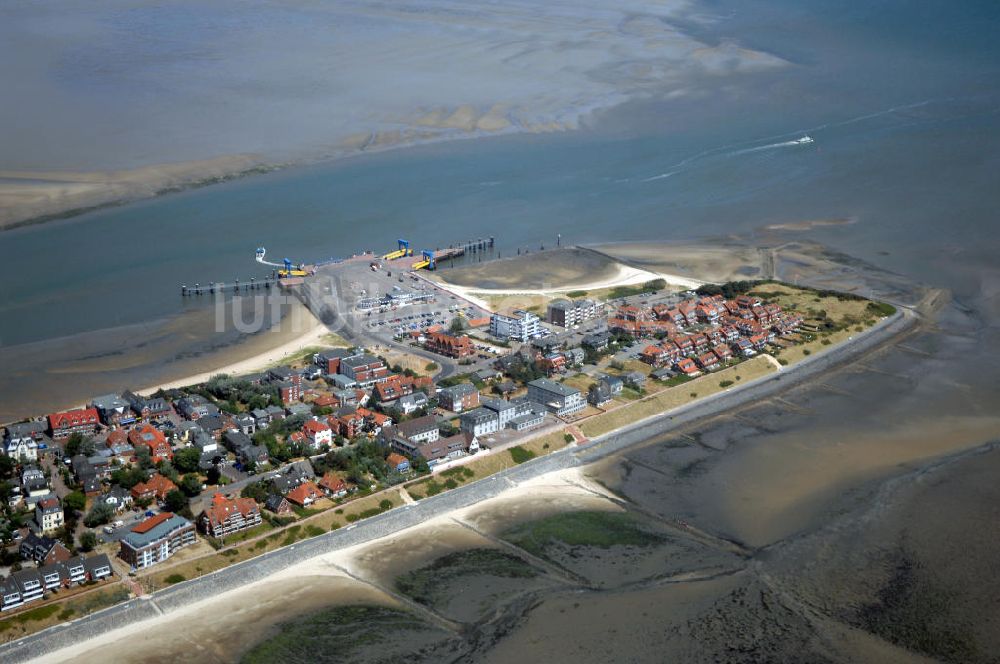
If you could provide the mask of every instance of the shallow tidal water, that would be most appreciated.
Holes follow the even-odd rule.
[[[564,242],[677,241],[716,237],[765,243],[818,242],[838,254],[839,270],[803,276],[804,266],[779,265],[779,277],[821,278],[824,285],[860,284],[914,306],[927,287],[944,293],[916,330],[883,349],[806,386],[594,464],[587,472],[620,498],[617,506],[670,535],[652,548],[562,547],[543,562],[525,558],[540,574],[529,583],[502,585],[492,613],[472,611],[490,573],[448,581],[448,589],[474,598],[442,610],[462,626],[425,642],[413,661],[703,661],[994,661],[1000,633],[990,602],[1000,593],[996,573],[1000,453],[990,445],[1000,437],[1000,284],[996,173],[1000,165],[998,9],[994,2],[858,3],[761,1],[703,3],[708,20],[683,26],[706,39],[734,38],[794,64],[750,81],[733,74],[672,100],[651,98],[607,112],[587,130],[551,136],[511,137],[415,149],[257,178],[1,235],[6,289],[0,333],[12,349],[29,339],[101,329],[94,286],[111,275],[125,296],[147,295],[113,324],[131,324],[180,311],[174,282],[244,272],[255,244],[308,260],[386,244],[409,232],[429,246],[496,232],[504,255],[564,237]],[[402,541],[381,546],[369,579],[389,588],[398,575],[470,546],[469,533],[413,548]],[[148,247],[143,262],[105,265],[72,248],[128,229],[144,234],[171,227],[174,240]],[[529,498],[476,517],[477,526],[501,541],[510,525],[552,515]],[[55,378],[13,371],[21,360],[13,352],[0,381],[0,396],[28,388],[41,401]],[[61,258],[43,278],[31,268],[46,251]],[[558,513],[593,507],[590,497],[556,504]],[[354,661],[384,661],[376,644],[351,656]],[[807,148],[784,145],[806,132],[817,141]],[[72,275],[81,289],[64,297],[60,284]],[[663,570],[702,573],[698,578],[664,577]],[[68,320],[47,308],[52,301],[66,304]]]

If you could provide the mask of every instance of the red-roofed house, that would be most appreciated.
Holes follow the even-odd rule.
[[[99,415],[96,408],[85,408],[50,414],[48,418],[49,429],[54,440],[64,440],[76,432],[86,436],[93,436],[99,422]]]
[[[137,450],[141,447],[147,447],[150,452],[151,459],[154,464],[158,463],[162,460],[171,460],[173,457],[173,452],[163,433],[148,423],[146,423],[129,432],[129,440],[133,447]]]
[[[663,347],[655,345],[648,345],[640,354],[640,360],[653,366],[662,366],[665,362],[669,360],[669,355]]]
[[[323,493],[315,483],[311,481],[306,481],[301,484],[290,491],[286,495],[287,500],[292,503],[303,507],[308,506],[323,496]]]
[[[386,461],[391,469],[397,472],[407,472],[410,468],[409,460],[403,455],[396,453],[390,453],[387,458]]]
[[[241,498],[229,499],[217,492],[213,497],[211,505],[201,514],[198,520],[198,525],[205,534],[217,538],[221,538],[229,534],[251,528],[261,523],[261,515],[259,507],[255,500],[251,498]]]
[[[475,349],[471,341],[467,335],[463,335],[458,337],[443,333],[429,333],[424,346],[431,351],[452,358],[461,358],[471,356],[475,354]]]
[[[719,358],[712,352],[707,352],[698,356],[697,363],[704,371],[711,371],[719,366]]]
[[[337,499],[346,496],[349,490],[346,482],[341,478],[335,475],[331,472],[327,472],[319,482],[319,486],[329,498]]]
[[[134,500],[149,499],[154,499],[160,502],[164,500],[169,492],[179,487],[169,479],[157,473],[145,482],[141,482],[135,485],[131,490],[131,494]]]
[[[302,431],[308,439],[310,445],[316,449],[323,445],[331,445],[333,441],[333,434],[330,426],[325,422],[314,420],[308,420],[303,424]]]
[[[718,359],[720,363],[724,363],[730,360],[733,355],[732,351],[726,344],[720,344],[713,347],[712,351]]]
[[[699,374],[700,372],[694,360],[687,358],[680,358],[675,365],[676,369],[688,376],[694,376]]]

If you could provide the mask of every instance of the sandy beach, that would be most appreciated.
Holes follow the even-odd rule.
[[[245,586],[180,608],[152,619],[117,629],[87,641],[55,651],[33,661],[38,663],[110,661],[119,662],[149,662],[149,652],[169,653],[163,661],[202,661],[209,655],[217,661],[238,661],[242,653],[281,622],[318,607],[362,602],[397,607],[398,601],[381,590],[382,580],[372,558],[372,552],[415,551],[413,544],[424,539],[425,532],[457,528],[455,520],[473,523],[487,531],[495,526],[496,514],[505,514],[511,520],[576,509],[620,510],[612,503],[597,496],[607,491],[576,468],[546,474],[512,487],[494,498],[466,508],[454,510],[413,527],[359,545],[348,547],[315,557]],[[459,528],[464,533],[461,546],[495,546],[486,538]],[[178,653],[176,638],[183,633],[189,655]],[[246,625],[253,625],[253,637],[247,638]],[[136,638],[142,638],[143,649],[135,648]],[[206,615],[215,616],[210,622],[203,619]]]
[[[304,307],[301,324],[308,328],[298,337],[245,359],[216,368],[182,378],[146,387],[139,391],[140,394],[150,394],[162,389],[174,389],[208,381],[212,377],[220,374],[237,375],[252,373],[275,365],[307,348],[323,345],[334,345],[328,337],[330,331]]]
[[[664,279],[670,287],[681,289],[694,289],[706,282],[673,274],[641,269],[621,264],[613,264],[608,275],[596,280],[585,281],[586,276],[574,281],[562,282],[558,287],[528,288],[484,288],[457,284],[449,281],[450,271],[439,273],[432,278],[441,288],[483,307],[488,309],[492,306],[486,298],[525,295],[536,295],[556,297],[575,291],[593,291],[621,286],[630,286],[658,279]],[[515,270],[514,266],[504,266]]]

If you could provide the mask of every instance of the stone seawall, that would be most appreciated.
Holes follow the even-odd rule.
[[[875,349],[910,329],[917,321],[916,315],[907,310],[901,310],[851,341],[805,360],[778,373],[757,379],[730,391],[719,393],[674,410],[669,414],[653,416],[622,429],[596,438],[584,448],[566,448],[469,484],[389,511],[343,528],[269,552],[255,558],[161,590],[148,597],[132,600],[0,646],[0,661],[26,661],[104,634],[110,631],[165,614],[275,574],[305,560],[343,548],[365,543],[423,523],[430,519],[495,497],[519,483],[552,472],[590,463],[704,418],[757,401],[793,387]]]

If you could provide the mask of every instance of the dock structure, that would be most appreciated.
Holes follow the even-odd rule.
[[[494,247],[495,239],[492,235],[489,239],[479,238],[476,240],[468,240],[462,243],[455,245],[450,245],[446,248],[437,247],[433,253],[434,263],[439,263],[444,260],[462,256],[468,253],[476,254],[490,250]]]
[[[234,293],[245,292],[264,289],[269,291],[273,286],[280,285],[282,280],[276,277],[257,278],[252,276],[248,281],[242,281],[238,279],[231,283],[223,282],[210,282],[204,286],[197,282],[193,286],[181,285],[181,296],[191,296],[230,292]]]

